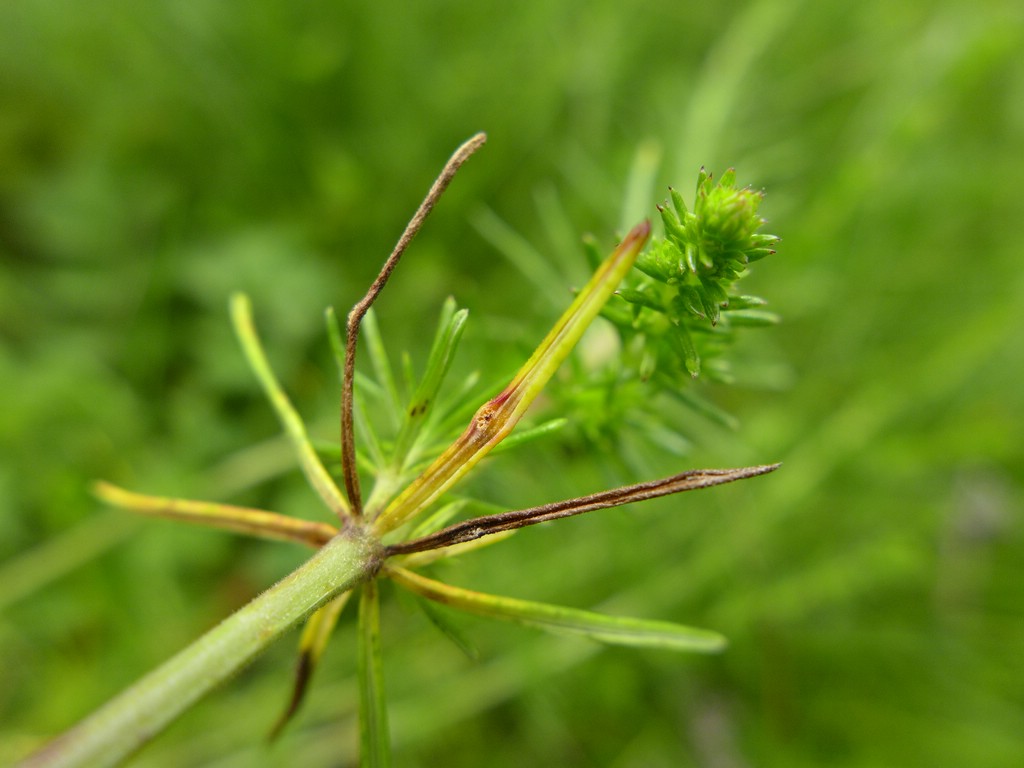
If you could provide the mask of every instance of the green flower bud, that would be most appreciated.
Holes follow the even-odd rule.
[[[689,208],[679,192],[669,187],[670,203],[658,206],[665,234],[637,258],[636,269],[617,295],[633,310],[629,313],[605,311],[628,343],[631,339],[641,346],[640,355],[645,379],[656,369],[661,381],[674,370],[677,377],[688,379],[703,371],[714,378],[725,378],[728,366],[716,359],[728,345],[737,327],[766,326],[778,320],[773,314],[757,309],[764,301],[736,294],[735,285],[747,272],[748,265],[772,254],[779,237],[758,232],[765,222],[757,213],[764,194],[747,187],[737,187],[735,173],[731,168],[717,181],[703,167],[698,175],[694,205]],[[702,365],[702,358],[715,364]]]

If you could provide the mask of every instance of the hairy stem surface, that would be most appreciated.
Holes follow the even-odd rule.
[[[192,644],[20,764],[19,768],[58,768],[114,766],[128,757],[208,692],[246,666],[272,642],[328,600],[373,576],[380,566],[380,552],[371,540],[346,533],[332,539],[302,566],[212,629]]]

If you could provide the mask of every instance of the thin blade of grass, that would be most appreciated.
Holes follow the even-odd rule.
[[[580,636],[608,644],[663,649],[684,652],[719,652],[726,646],[726,638],[715,632],[667,622],[610,616],[584,610],[480,593],[441,583],[404,569],[388,567],[385,572],[397,583],[422,596],[453,608],[482,616],[509,621],[559,634]]]

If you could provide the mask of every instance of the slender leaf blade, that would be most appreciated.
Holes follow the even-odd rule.
[[[581,636],[609,644],[637,647],[655,648],[684,652],[719,652],[726,646],[726,639],[718,633],[668,622],[613,616],[577,609],[475,592],[442,583],[401,568],[389,567],[386,572],[395,581],[419,595],[454,608],[479,615],[513,622],[560,634]]]
[[[325,309],[325,321],[330,345],[339,373],[339,378],[343,379],[344,375],[344,365],[345,347],[343,335],[339,321],[335,310],[332,305]]]
[[[295,518],[263,510],[213,502],[147,495],[129,491],[100,480],[93,487],[95,495],[104,502],[116,507],[147,516],[183,521],[273,540],[294,542],[317,548],[323,545],[337,534],[338,529],[330,524]]]
[[[569,425],[569,419],[564,417],[558,417],[525,429],[521,429],[508,436],[505,440],[493,449],[492,454],[493,455],[518,447],[528,442],[549,436]]]
[[[308,437],[305,426],[277,379],[270,366],[255,329],[250,300],[245,294],[238,293],[231,298],[231,318],[246,358],[262,386],[295,450],[304,474],[326,505],[342,519],[352,514],[348,503],[321,462]]]
[[[397,469],[402,467],[411,446],[417,437],[436,401],[438,390],[449,369],[468,317],[468,309],[457,310],[455,300],[449,297],[444,304],[424,374],[415,389],[405,410],[402,427],[396,440],[393,461]]]
[[[336,625],[342,611],[352,595],[351,590],[338,596],[316,611],[308,618],[302,632],[299,645],[299,655],[296,667],[292,693],[287,706],[273,727],[268,737],[268,741],[274,741],[284,728],[295,716],[303,703],[309,683]]]
[[[394,372],[386,350],[376,317],[376,313],[371,308],[362,319],[361,331],[377,382],[381,385],[387,394],[389,406],[387,410],[396,430],[400,426],[403,411],[402,400],[397,387]]]
[[[360,695],[359,721],[360,725],[361,765],[365,768],[387,768],[391,765],[389,731],[383,677],[380,636],[379,590],[376,580],[369,580],[362,587],[359,611],[359,647],[358,672]]]
[[[428,621],[443,635],[450,641],[469,659],[475,661],[479,659],[479,652],[475,645],[471,642],[463,631],[451,621],[450,615],[446,615],[431,601],[414,595],[416,604],[423,612]]]
[[[500,394],[480,407],[464,433],[454,442],[381,513],[376,522],[377,531],[386,534],[423,510],[459,480],[508,435],[595,318],[631,267],[650,236],[650,224],[645,220],[633,229],[598,269],[512,380]]]

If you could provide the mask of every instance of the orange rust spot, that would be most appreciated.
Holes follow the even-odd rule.
[[[496,411],[489,402],[479,410],[475,418],[474,423],[477,430],[486,431],[489,427],[490,423],[496,415]]]

